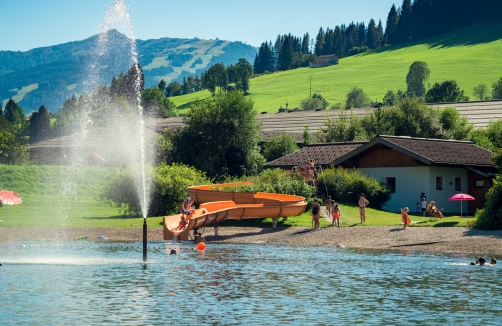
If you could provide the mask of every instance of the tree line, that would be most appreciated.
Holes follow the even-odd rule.
[[[184,77],[182,83],[175,81],[170,82],[168,85],[164,79],[159,82],[158,87],[167,97],[173,97],[188,94],[206,89],[210,91],[214,97],[217,91],[220,93],[235,89],[243,92],[248,95],[250,84],[250,80],[254,73],[252,65],[245,58],[240,58],[237,63],[226,66],[222,63],[218,63],[211,66],[207,71],[203,72],[199,75]],[[236,85],[233,87],[228,87],[232,83]]]
[[[502,1],[496,0],[482,0],[476,1],[462,0],[403,0],[401,7],[397,7],[393,4],[389,11],[384,30],[381,19],[377,22],[372,17],[366,27],[365,22],[337,25],[333,28],[320,28],[314,40],[306,32],[302,38],[288,34],[278,36],[274,44],[270,41],[263,42],[260,46],[253,65],[256,74],[293,69],[299,67],[308,66],[310,62],[315,62],[316,56],[334,54],[341,58],[372,50],[376,50],[386,46],[443,34],[469,26],[482,23],[502,22]]]

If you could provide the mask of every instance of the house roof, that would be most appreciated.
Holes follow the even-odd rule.
[[[378,137],[353,151],[337,159],[333,164],[338,165],[349,159],[354,157],[362,153],[378,144],[380,144],[407,155],[427,165],[456,165],[486,167],[492,167],[491,160],[493,153],[490,151],[480,147],[469,141],[443,140],[437,139],[417,138],[401,136],[378,136]]]
[[[282,157],[270,162],[265,165],[266,168],[273,168],[277,167],[284,168],[291,168],[299,165],[303,165],[307,159],[312,159],[316,165],[328,166],[337,159],[367,143],[364,141],[362,142],[349,142],[327,143],[312,144],[300,150]]]
[[[334,54],[329,54],[331,55],[325,55],[317,56],[317,59],[322,58],[326,58],[337,57],[338,59],[338,56]]]

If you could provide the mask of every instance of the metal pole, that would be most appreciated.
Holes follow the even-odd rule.
[[[147,260],[147,224],[146,217],[144,218],[143,231],[143,262],[146,262]]]

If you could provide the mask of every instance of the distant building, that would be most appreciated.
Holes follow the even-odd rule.
[[[323,55],[319,56],[316,58],[316,62],[310,64],[310,68],[324,67],[333,65],[338,64],[338,60],[339,60],[338,56],[333,54],[329,54],[331,55]]]

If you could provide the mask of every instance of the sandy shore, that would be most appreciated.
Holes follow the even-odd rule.
[[[406,229],[392,227],[357,226],[353,227],[327,227],[315,231],[308,228],[299,227],[281,228],[219,227],[219,237],[214,237],[214,228],[206,228],[204,235],[208,242],[229,243],[248,243],[294,245],[323,246],[342,246],[350,248],[384,249],[403,250],[414,250],[438,252],[478,253],[502,256],[502,231],[482,231],[470,228],[454,227],[410,227]],[[0,242],[15,241],[44,240],[72,240],[80,236],[86,236],[88,241],[98,240],[98,236],[103,235],[114,241],[140,241],[142,237],[142,229],[114,228],[28,228],[6,227],[0,229]],[[150,228],[148,234],[148,241],[156,241],[163,240],[162,229],[158,228]]]

